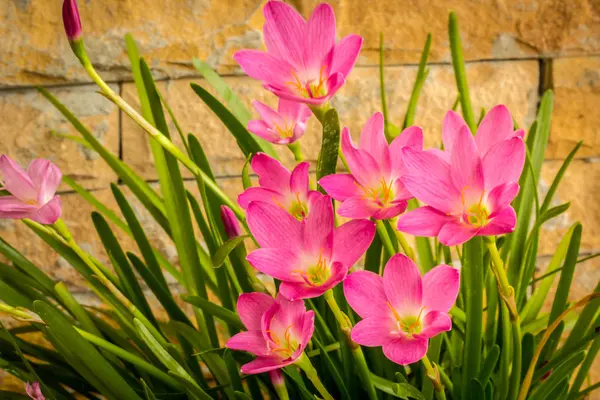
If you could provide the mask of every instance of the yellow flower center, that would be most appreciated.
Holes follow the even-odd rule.
[[[274,203],[287,212],[299,221],[303,221],[308,215],[308,207],[306,203],[300,199],[300,193],[295,193],[295,200],[290,203],[287,207],[283,204],[278,201],[275,197],[272,198]]]
[[[383,177],[378,181],[379,185],[374,187],[368,188],[361,185],[355,182],[355,184],[362,189],[364,193],[363,198],[372,200],[376,202],[380,207],[385,207],[390,205],[394,198],[393,185],[394,181],[386,181]]]
[[[469,188],[466,186],[461,193],[463,209],[466,209],[463,214],[463,221],[467,223],[476,227],[481,227],[485,226],[489,221],[490,210],[486,206],[483,201],[485,195],[485,191],[482,191],[478,202],[475,204],[467,208],[466,204],[465,195],[465,191]]]
[[[325,76],[325,72],[326,66],[322,66],[320,71],[318,80],[302,81],[297,74],[292,68],[291,74],[294,78],[294,81],[289,81],[285,83],[293,88],[300,93],[302,97],[309,98],[316,98],[325,96],[327,93],[327,89],[325,83],[327,80],[327,76]]]
[[[313,287],[317,287],[323,285],[329,279],[331,275],[331,271],[329,267],[328,261],[323,255],[323,250],[321,250],[319,257],[316,263],[304,271],[300,270],[294,271],[294,273],[300,276],[304,280],[306,284]]]
[[[389,302],[387,302],[387,306],[391,311],[394,316],[397,325],[398,331],[403,333],[409,337],[411,337],[416,334],[419,334],[422,330],[422,326],[421,317],[425,307],[421,308],[417,316],[406,316],[402,318]]]
[[[285,123],[283,128],[276,124],[274,128],[282,139],[290,138],[293,137],[293,124],[289,127],[288,128],[287,123]]]
[[[298,342],[291,337],[291,333],[292,325],[289,325],[286,329],[283,335],[283,338],[281,338],[274,332],[270,330],[266,331],[271,341],[267,343],[267,345],[271,353],[275,353],[285,359],[290,358],[295,351],[298,347]]]

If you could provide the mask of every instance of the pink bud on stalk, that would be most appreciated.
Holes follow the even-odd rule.
[[[36,400],[45,400],[45,398],[41,391],[40,385],[39,382],[33,382],[32,384],[28,383],[26,383],[25,389],[28,396],[33,399]]]
[[[63,10],[62,8],[63,17],[63,21],[66,33],[68,38],[70,42],[76,41],[82,38],[82,29],[80,17],[78,8],[76,0],[65,0],[63,4]]]
[[[228,206],[222,205],[220,211],[221,209],[221,217],[224,227],[225,231],[229,239],[236,237],[243,235],[242,234],[241,228],[237,219],[234,213]]]

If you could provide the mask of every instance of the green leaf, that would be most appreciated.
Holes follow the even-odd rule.
[[[569,209],[571,203],[569,202],[568,202],[549,209],[543,213],[541,213],[539,220],[536,221],[536,226],[540,226],[547,221],[551,219],[555,218],[565,212]]]
[[[549,397],[548,396],[563,380],[568,378],[576,367],[585,359],[585,351],[581,351],[574,354],[566,361],[554,371],[550,375],[550,376],[535,389],[528,398],[528,400],[543,400]]]
[[[62,346],[59,350],[77,371],[98,389],[103,394],[110,399],[123,399],[142,400],[123,378],[101,355],[96,349],[78,334],[68,321],[49,305],[43,302],[36,301],[33,306],[37,314],[46,322],[52,343]]]
[[[475,117],[472,109],[466,75],[460,35],[457,17],[455,13],[451,12],[449,16],[449,23],[448,27],[449,31],[450,47],[457,86],[460,97],[461,108],[463,113],[464,118],[472,133],[475,134],[476,130],[476,126]]]
[[[466,399],[475,400],[484,399],[485,397],[485,391],[483,385],[476,378],[472,378],[469,383],[469,385]]]
[[[257,141],[255,137],[251,135],[245,127],[229,110],[207,91],[199,85],[192,83],[191,86],[194,91],[200,98],[215,114],[223,123],[235,138],[237,141],[238,145],[244,154],[246,156],[260,152],[268,152]]]
[[[500,347],[497,345],[495,345],[490,348],[483,364],[480,371],[477,379],[481,386],[485,386],[490,378],[494,370],[500,355]]]
[[[23,271],[38,283],[43,286],[47,294],[52,294],[54,290],[54,283],[40,268],[35,265],[2,238],[0,236],[0,253],[13,263],[17,267]]]
[[[340,129],[339,118],[336,109],[331,109],[326,112],[322,122],[323,127],[322,136],[322,142],[320,151],[317,162],[317,181],[327,175],[334,174],[336,170],[339,151],[340,137]],[[325,193],[322,187],[319,186],[320,190]]]
[[[572,400],[579,399],[578,393],[589,374],[592,366],[600,349],[600,336],[598,336],[592,343],[588,351],[584,361],[574,379],[570,390],[568,400]]]
[[[340,392],[340,398],[345,399],[351,399],[343,379],[337,367],[323,346],[320,341],[313,337],[313,343],[315,343],[320,350],[320,355],[322,359],[324,364],[327,368],[328,374],[332,377],[336,384]]]
[[[239,318],[237,314],[229,310],[211,302],[203,298],[196,296],[191,296],[183,295],[182,298],[185,302],[189,303],[198,308],[208,314],[216,317],[222,320],[228,324],[236,327],[240,329],[245,329],[245,327]]]
[[[252,157],[248,156],[245,163],[244,164],[242,171],[242,181],[244,190],[248,189],[248,188],[252,187],[252,183],[250,179],[249,172],[250,165]]]
[[[424,47],[421,56],[415,81],[403,123],[402,130],[414,124],[414,117],[416,113],[417,105],[421,91],[430,70],[426,69],[427,61],[429,55],[432,39],[431,33],[428,33]]]
[[[212,258],[213,267],[217,268],[221,266],[232,251],[238,246],[246,239],[250,237],[247,235],[242,235],[244,236],[239,236],[231,238],[220,246],[217,250]]]
[[[562,179],[567,169],[578,151],[584,142],[581,141],[580,140],[574,148],[564,160],[551,185],[547,192],[540,210],[542,214],[548,209]]]

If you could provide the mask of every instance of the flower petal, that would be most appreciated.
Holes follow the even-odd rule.
[[[417,315],[422,305],[423,285],[419,269],[411,259],[402,254],[395,254],[386,264],[383,275],[383,280],[384,288],[387,299],[392,307],[396,310],[401,317],[405,315]]]
[[[285,88],[286,83],[292,79],[292,73],[293,69],[291,65],[282,59],[277,58],[271,54],[256,50],[242,50],[234,53],[234,59],[239,64],[246,74],[253,78],[264,82],[275,87]]]
[[[239,296],[236,307],[238,315],[248,330],[261,330],[261,319],[266,310],[276,302],[270,295],[263,293],[255,292],[253,293],[244,293]]]
[[[279,293],[290,300],[306,299],[319,297],[328,290],[334,287],[346,277],[349,268],[339,262],[334,262],[331,266],[331,277],[324,283],[322,285],[316,286],[309,285],[303,282],[302,283],[292,282],[282,282],[279,288]]]
[[[261,187],[250,187],[238,196],[238,202],[243,209],[247,209],[250,202],[257,202],[257,201],[276,204],[284,204],[284,196],[280,193],[273,190]]]
[[[290,190],[293,194],[302,196],[300,198],[306,198],[309,190],[309,170],[310,164],[307,162],[301,162],[294,168],[291,174],[290,181]]]
[[[304,58],[307,70],[320,72],[321,66],[325,64],[327,57],[333,49],[335,45],[336,31],[336,22],[334,13],[332,8],[329,4],[321,3],[312,12],[307,23],[307,30],[304,45]]]
[[[296,252],[302,248],[303,244],[303,239],[302,232],[303,228],[302,223],[297,220],[288,213],[277,206],[264,202],[251,202],[247,209],[247,222],[251,232],[261,247],[280,247],[290,249]]]
[[[333,241],[333,260],[343,263],[349,270],[356,262],[366,251],[370,245],[375,235],[375,224],[367,220],[354,220],[346,223],[335,229]]]
[[[361,345],[372,347],[385,345],[393,341],[399,335],[392,333],[397,329],[395,321],[390,315],[384,316],[375,316],[369,317],[358,322],[353,328],[351,332],[351,337],[353,341]],[[388,314],[390,313],[388,308]]]
[[[361,194],[346,199],[340,206],[337,211],[339,215],[347,218],[358,219],[369,218],[375,214],[379,209],[380,211],[380,206],[372,200],[364,197],[365,196]]]
[[[23,201],[37,201],[38,191],[28,175],[16,162],[6,155],[2,155],[0,158],[0,173],[4,182],[4,188],[17,198]]]
[[[493,217],[497,211],[499,211],[505,208],[510,205],[510,204],[517,195],[519,191],[519,184],[516,182],[508,182],[495,187],[489,194],[487,198],[487,202],[490,208],[491,212],[491,217]]]
[[[390,310],[387,304],[383,283],[383,278],[379,275],[372,272],[363,270],[352,273],[345,279],[343,286],[345,297],[348,303],[357,314],[363,318],[378,316],[385,316],[389,314]]]
[[[244,374],[257,374],[266,372],[284,367],[294,363],[295,360],[285,360],[280,357],[272,356],[268,357],[259,357],[249,363],[245,364],[241,367],[241,372]]]
[[[302,278],[297,273],[299,260],[297,254],[288,249],[280,248],[260,248],[251,252],[247,257],[248,262],[254,267],[265,274],[279,280],[295,282],[303,282]]]
[[[348,164],[350,171],[359,183],[364,186],[368,186],[379,179],[381,174],[378,163],[368,152],[357,149],[352,142],[352,140],[348,128],[344,128],[342,135],[342,150]]]
[[[508,140],[502,141],[492,146],[483,158],[482,162],[484,175],[485,189],[489,190],[501,184],[512,181],[518,181],[524,166],[525,158],[525,145],[523,141],[524,140],[516,136]]]
[[[432,269],[425,274],[423,278],[423,306],[430,311],[438,311],[446,313],[452,308],[457,298],[460,284],[460,275],[459,270],[448,265],[442,264]]]
[[[311,110],[305,104],[298,102],[284,99],[280,99],[278,104],[278,108],[277,113],[284,119],[290,121],[294,121],[305,122],[309,119],[312,114]]]
[[[409,147],[403,148],[403,160],[410,174],[401,178],[407,189],[418,199],[442,212],[451,213],[460,207],[460,193],[453,185],[451,179],[451,168],[448,163],[433,153],[425,151],[415,151]]]
[[[261,331],[259,330],[253,330],[251,331],[245,331],[238,333],[230,338],[226,343],[226,347],[233,350],[239,350],[249,352],[258,356],[265,356],[269,354],[269,349]]]
[[[384,122],[383,115],[378,112],[372,115],[365,125],[361,133],[359,144],[360,149],[369,153],[379,164],[381,169],[389,168],[390,162],[390,154],[388,148],[388,144],[384,134]]]
[[[332,244],[334,231],[334,212],[332,202],[330,196],[321,195],[320,198],[313,202],[308,216],[305,220],[304,233],[304,247],[309,254],[319,254],[319,252],[325,251],[325,256],[329,255]]]
[[[423,132],[421,128],[417,126],[411,126],[402,131],[400,135],[395,138],[391,143],[389,147],[390,156],[391,160],[392,176],[399,177],[405,173],[405,169],[403,159],[402,148],[406,147],[410,147],[417,151],[421,151],[423,148],[424,139],[423,138]]]
[[[403,213],[406,209],[409,204],[405,201],[395,202],[392,206],[384,207],[380,208],[376,213],[374,213],[372,217],[377,220],[385,220],[393,218]]]
[[[29,218],[33,212],[37,211],[37,206],[27,204],[23,202],[17,198],[13,196],[0,196],[0,219],[14,219]]]
[[[52,224],[56,222],[60,217],[62,211],[61,202],[60,196],[56,195],[49,201],[44,205],[32,214],[29,218],[33,220],[42,224]]]
[[[433,337],[442,332],[450,331],[452,327],[452,323],[450,317],[444,312],[435,311],[431,311],[425,315],[422,321],[422,331],[416,336],[427,339]]]
[[[477,234],[478,229],[473,227],[469,225],[464,224],[457,220],[445,224],[440,231],[438,237],[439,241],[443,244],[447,246],[452,246],[461,244],[467,241]]]
[[[260,116],[261,120],[265,121],[269,126],[279,125],[280,127],[284,127],[285,122],[278,112],[274,110],[270,107],[256,100],[252,104]]]
[[[314,332],[314,311],[310,310],[304,314],[302,325],[302,331],[300,343],[301,351],[307,346],[311,339]]]
[[[285,329],[291,325],[295,325],[301,328],[303,323],[304,317],[306,313],[306,308],[305,304],[302,300],[294,301],[288,299],[280,294],[278,294],[276,300],[279,307],[274,315],[274,322],[281,323],[283,329]]]
[[[53,198],[60,183],[62,178],[62,174],[59,168],[55,164],[48,160],[44,159],[35,159],[29,166],[27,172],[28,175],[38,191],[38,196],[37,200],[40,205],[44,205]]]
[[[252,120],[248,122],[247,130],[252,133],[272,143],[278,143],[283,139],[269,127],[265,121],[261,120]]]
[[[484,156],[490,148],[499,142],[509,139],[513,135],[514,125],[513,120],[506,106],[502,105],[497,105],[489,111],[479,125],[475,139],[481,155]]]
[[[463,127],[467,127],[467,125],[461,116],[453,110],[448,111],[444,119],[442,127],[442,139],[444,146],[444,150],[449,153],[452,153],[454,143],[459,132]]]
[[[413,210],[399,217],[398,222],[397,229],[402,232],[408,233],[417,236],[426,236],[430,237],[437,236],[443,225],[453,220],[454,218],[438,211],[434,208],[429,206],[425,206]]]
[[[258,175],[260,186],[282,193],[285,193],[289,191],[289,186],[291,175],[290,171],[285,168],[279,161],[263,153],[257,153],[252,159],[251,165],[254,172]]]
[[[330,74],[340,73],[344,78],[346,78],[354,66],[360,52],[363,42],[363,38],[357,35],[352,34],[343,38],[335,47],[333,51],[330,70]]]
[[[395,340],[384,345],[383,348],[384,355],[389,359],[394,362],[401,365],[406,365],[417,362],[423,358],[427,352],[428,346],[428,341],[427,339],[415,337],[411,338],[404,338],[403,337],[395,339]]]
[[[516,223],[516,214],[514,209],[510,206],[509,206],[497,212],[490,222],[478,232],[478,236],[492,236],[506,234],[514,231]]]
[[[343,201],[351,197],[359,195],[362,193],[355,180],[352,174],[331,174],[320,179],[318,183],[322,186],[329,196],[339,201]]]
[[[459,131],[455,139],[451,154],[451,167],[452,179],[456,188],[461,191],[468,187],[471,191],[481,191],[483,188],[483,172],[481,159],[474,139],[468,127],[464,126]]]
[[[268,51],[278,57],[284,60],[289,60],[297,69],[301,68],[304,69],[305,65],[303,58],[303,44],[305,40],[306,28],[306,23],[303,17],[291,6],[283,2],[277,1],[268,1],[263,10],[266,22],[263,28],[264,32],[264,39]]]

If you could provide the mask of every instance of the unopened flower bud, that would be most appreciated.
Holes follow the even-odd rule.
[[[76,41],[82,38],[82,29],[80,17],[78,8],[76,0],[65,0],[63,4],[63,21],[67,37],[71,42]]]
[[[221,217],[224,227],[225,231],[229,238],[237,237],[243,235],[238,221],[233,211],[228,207],[222,204],[221,209]]]

